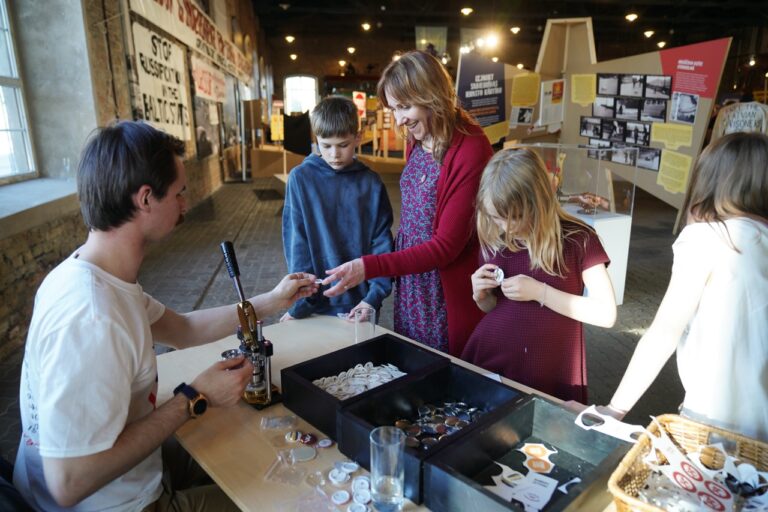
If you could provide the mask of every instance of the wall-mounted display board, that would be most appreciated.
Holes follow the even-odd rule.
[[[551,117],[546,125],[513,126],[506,137],[532,143],[543,133],[557,134],[555,139],[562,144],[580,144],[596,148],[591,154],[598,159],[601,152],[596,149],[635,147],[639,150],[625,153],[636,161],[623,162],[617,157],[606,163],[613,172],[635,181],[635,185],[680,210],[690,170],[701,149],[731,39],[727,38],[602,62],[596,60],[591,18],[548,20],[535,71],[541,83],[562,78],[565,82],[562,123]],[[533,120],[543,120],[541,109],[546,106],[540,97],[531,107]],[[621,155],[622,151],[613,151],[611,155]],[[513,97],[511,114],[516,106]]]

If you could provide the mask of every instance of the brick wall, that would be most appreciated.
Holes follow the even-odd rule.
[[[47,273],[71,253],[85,240],[86,232],[80,213],[75,213],[52,220],[30,230],[0,240],[0,360],[5,359],[8,354],[24,344],[31,315],[36,290]]]

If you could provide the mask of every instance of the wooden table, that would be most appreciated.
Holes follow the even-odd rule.
[[[311,491],[308,485],[293,486],[264,481],[264,476],[276,457],[276,451],[259,429],[261,418],[266,415],[293,414],[280,403],[258,412],[243,402],[225,409],[211,408],[199,419],[187,422],[175,433],[179,441],[213,479],[243,511],[257,511],[285,509],[300,496]],[[291,321],[269,326],[264,329],[265,337],[273,342],[272,375],[274,383],[281,387],[280,374],[281,369],[342,348],[354,343],[354,324],[329,316],[315,316],[307,319]],[[168,353],[158,356],[159,387],[158,392],[159,404],[172,397],[172,390],[182,381],[189,382],[220,358],[221,351],[239,346],[235,335],[198,347]],[[345,459],[335,446],[329,449],[318,449],[318,458],[300,465],[308,471],[329,469],[335,461]],[[536,391],[502,377],[501,381],[529,394]],[[319,432],[299,417],[298,429],[304,432]],[[455,363],[485,374],[489,372],[452,357]],[[407,501],[404,511],[427,511],[426,507],[419,507]],[[376,332],[398,335],[378,326]]]

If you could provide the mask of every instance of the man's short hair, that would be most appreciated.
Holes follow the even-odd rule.
[[[175,156],[184,156],[184,142],[143,122],[123,121],[107,127],[97,129],[84,148],[78,169],[78,192],[83,219],[87,227],[92,230],[107,231],[120,226],[132,218],[137,209],[131,197],[144,185],[149,185],[155,198],[162,199],[166,194],[169,187],[177,178]]]
[[[313,134],[317,137],[327,138],[334,137],[343,137],[351,135],[356,135],[359,131],[359,124],[357,108],[355,104],[348,98],[340,96],[331,96],[322,100],[313,110],[311,114],[311,123]]]

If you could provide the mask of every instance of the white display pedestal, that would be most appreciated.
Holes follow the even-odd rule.
[[[563,208],[570,214],[580,219],[596,231],[611,262],[607,269],[614,288],[617,305],[621,305],[623,301],[630,239],[632,217],[628,215],[602,211],[592,214],[577,213],[582,207],[576,204],[564,204]]]

